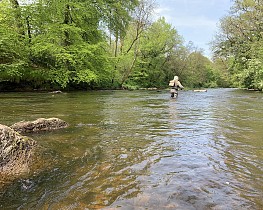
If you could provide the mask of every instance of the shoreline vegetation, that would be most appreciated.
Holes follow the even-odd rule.
[[[65,0],[57,1],[53,0],[33,1],[23,4],[16,0],[12,1],[2,0],[0,4],[0,91],[16,91],[20,89],[33,90],[86,90],[109,89],[133,89],[157,87],[158,88],[167,87],[167,83],[177,74],[185,87],[192,89],[222,87],[229,87],[255,89],[263,90],[263,43],[262,27],[257,20],[263,19],[262,6],[258,1],[235,1],[228,15],[220,20],[218,34],[211,44],[212,54],[211,58],[206,57],[201,49],[191,42],[185,44],[184,39],[173,26],[162,17],[153,21],[154,11],[157,7],[152,0],[137,0],[133,1],[125,0],[114,4],[108,0],[96,2],[90,0],[70,2]]]
[[[0,90],[0,94],[3,93],[20,93],[18,92],[24,93],[28,92],[29,93],[42,93],[57,94],[61,94],[69,92],[80,91],[136,91],[134,90],[141,91],[168,91],[171,89],[166,87],[160,88],[153,87],[151,88],[133,88],[127,89],[123,88],[107,89],[74,89],[68,90],[48,89],[29,89],[9,90]],[[222,87],[206,88],[189,88],[185,87],[184,90],[180,90],[183,91],[203,92],[208,92],[210,88],[211,89],[219,89]],[[255,92],[263,92],[263,90],[257,89],[241,88],[227,87],[246,91]]]

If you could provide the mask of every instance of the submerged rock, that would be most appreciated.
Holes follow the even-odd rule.
[[[33,153],[35,147],[36,149],[37,144],[36,143],[33,139],[21,135],[9,127],[4,125],[0,125],[0,171],[1,179],[4,175],[17,174],[15,175],[20,174],[28,170],[29,163],[31,162],[31,156]]]
[[[54,130],[68,127],[68,123],[58,118],[50,118],[46,119],[44,118],[40,118],[34,121],[23,121],[16,123],[15,124],[11,126],[11,128],[20,133],[26,133],[42,131]]]
[[[21,135],[21,133],[25,133],[41,131],[53,130],[67,127],[69,125],[66,122],[57,118],[51,118],[47,119],[41,118],[34,121],[22,122],[16,123],[10,127],[0,124],[0,195],[3,188],[3,186],[7,185],[16,179],[23,176],[27,176],[35,170],[40,170],[41,167],[43,167],[43,161],[40,157],[43,148],[37,145],[37,142],[30,138],[25,136]]]

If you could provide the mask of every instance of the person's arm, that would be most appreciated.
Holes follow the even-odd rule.
[[[179,82],[181,81],[178,81],[178,86],[182,89],[185,87]]]

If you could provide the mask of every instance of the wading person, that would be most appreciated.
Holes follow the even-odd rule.
[[[176,98],[178,94],[178,88],[184,89],[182,88],[184,88],[182,84],[180,83],[179,78],[178,76],[174,76],[174,79],[169,82],[169,86],[171,87],[170,94],[171,92],[171,97],[174,98],[174,97]]]

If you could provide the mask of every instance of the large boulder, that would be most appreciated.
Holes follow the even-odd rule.
[[[28,170],[29,163],[31,162],[31,156],[33,153],[35,147],[36,149],[36,142],[32,139],[21,135],[9,127],[4,125],[0,125],[0,175],[7,174],[19,174],[23,172]]]
[[[34,121],[23,121],[16,123],[15,124],[11,126],[11,128],[20,133],[28,133],[42,131],[54,130],[68,127],[68,123],[60,119],[56,118],[50,118],[46,119],[44,118],[40,118]]]

